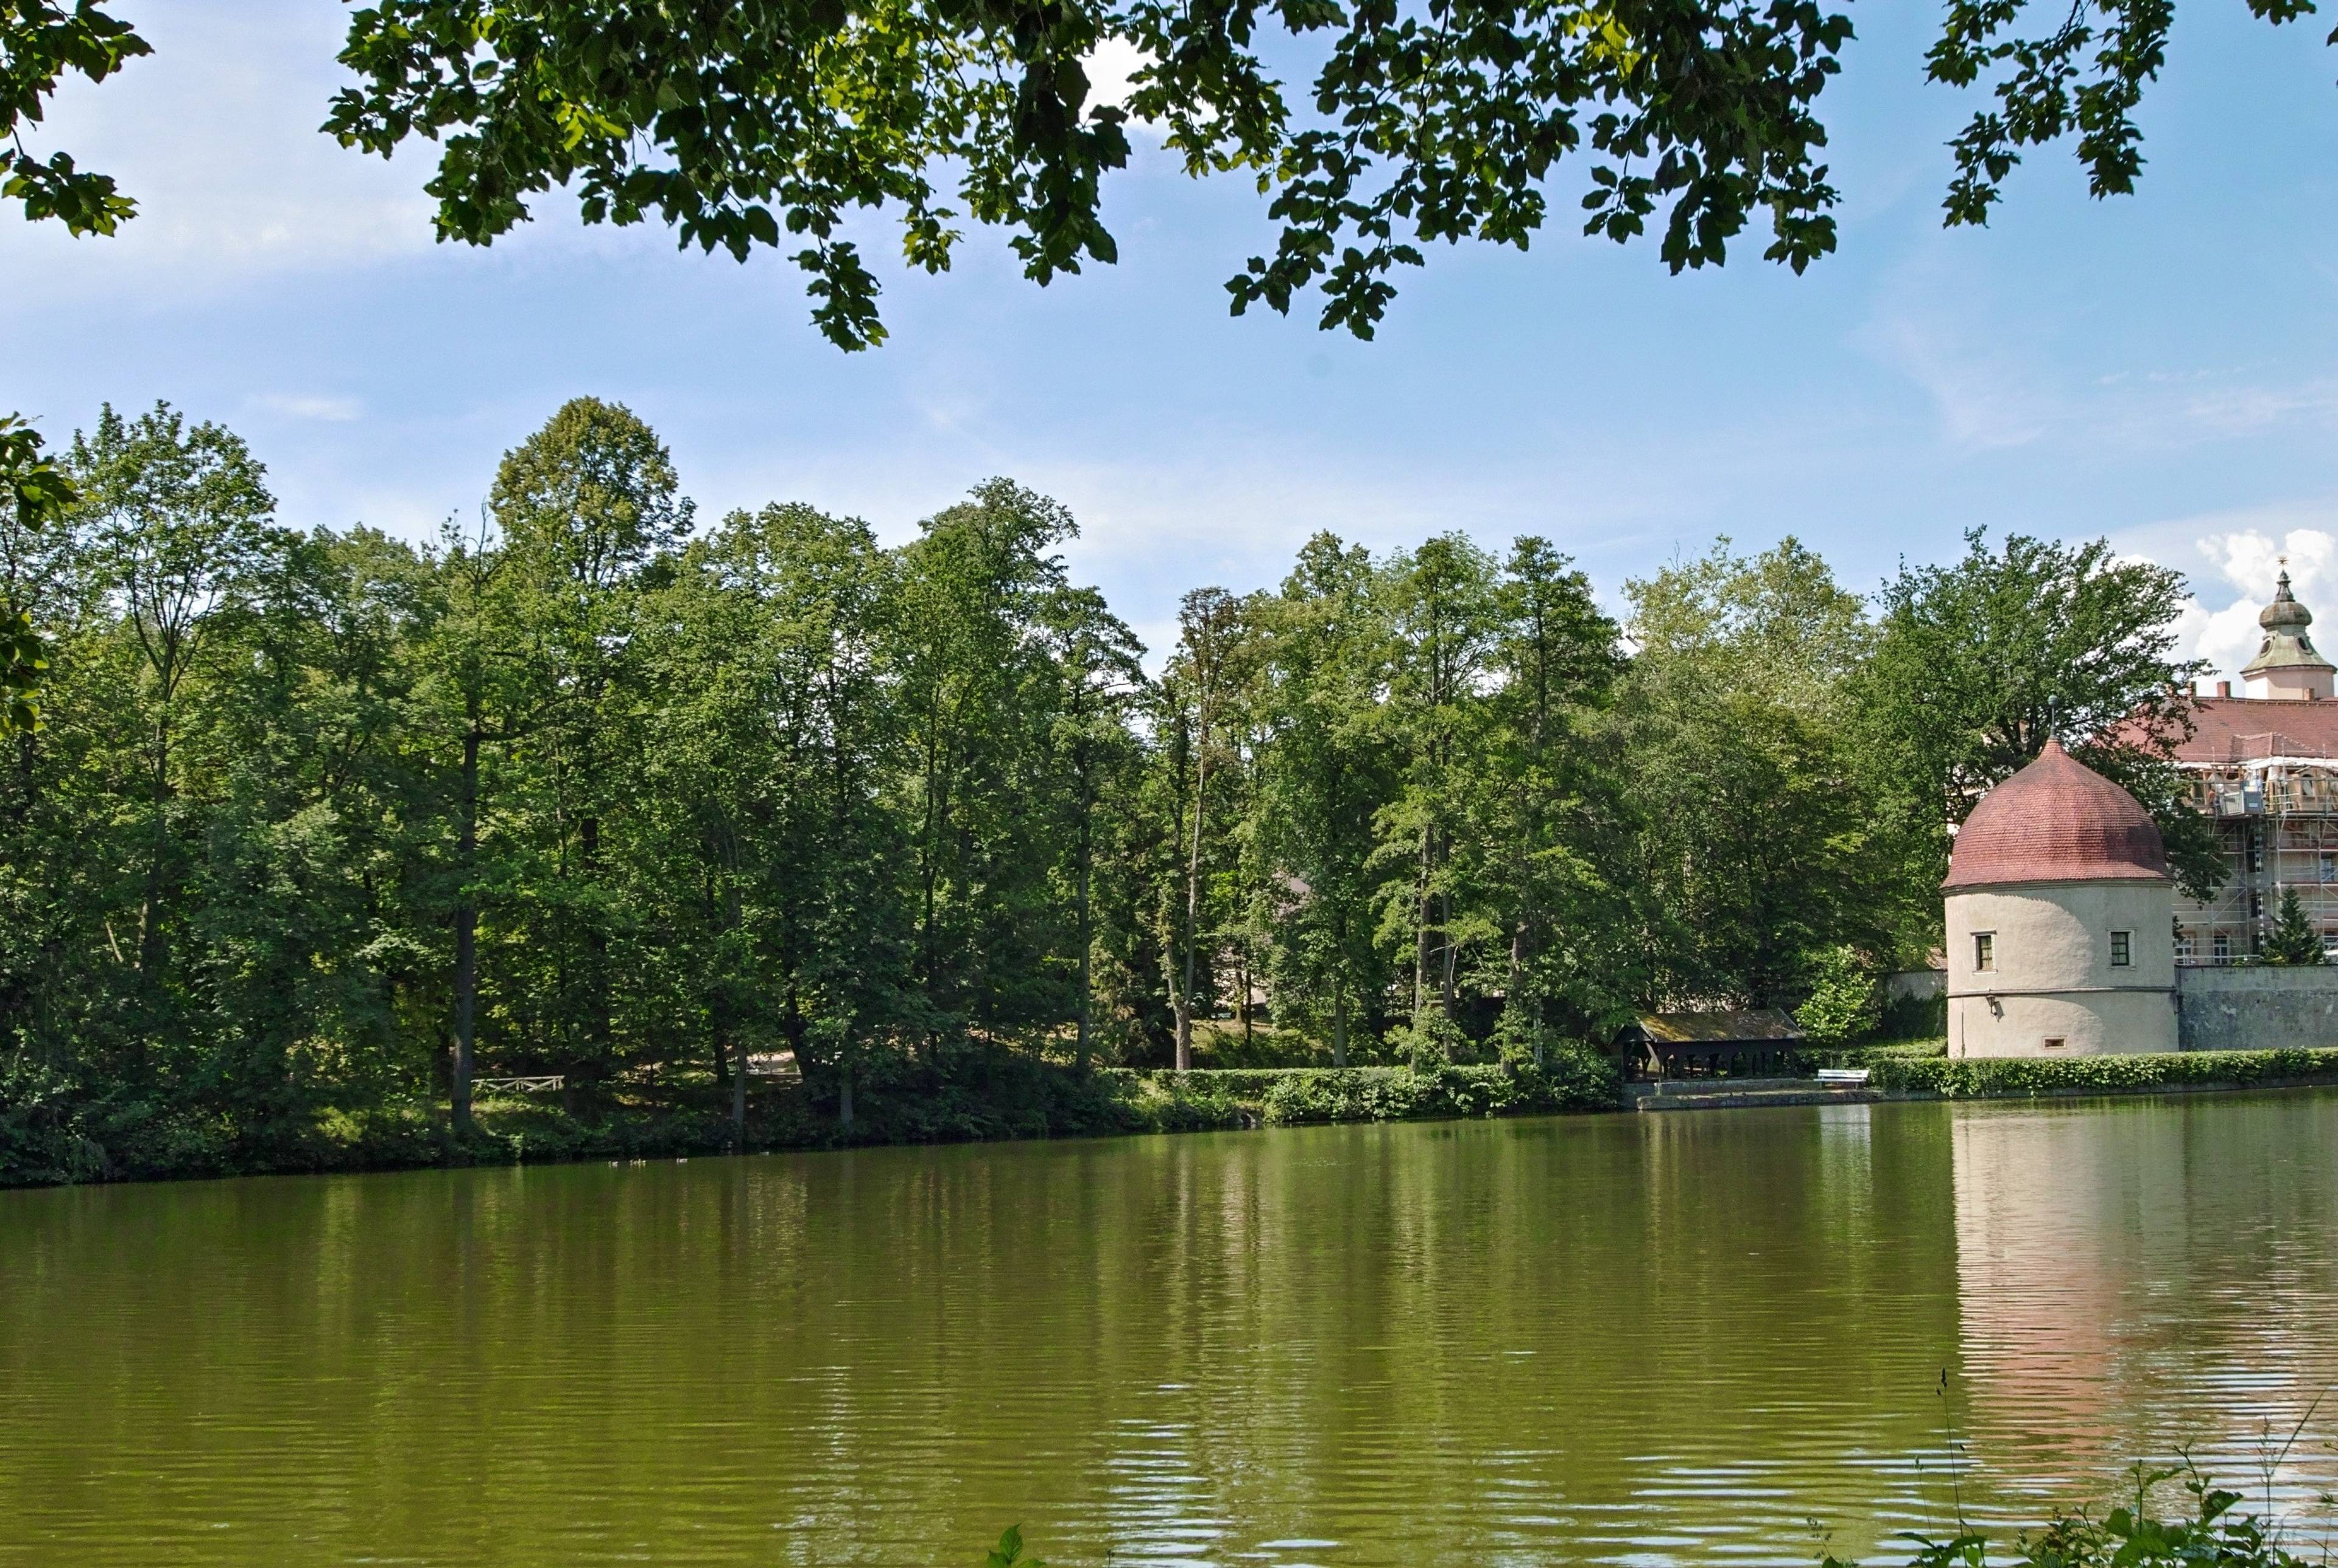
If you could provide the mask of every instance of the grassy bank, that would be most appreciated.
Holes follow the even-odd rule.
[[[1603,1111],[1618,1106],[1620,1086],[1610,1064],[1587,1054],[1566,1054],[1546,1070],[1519,1066],[1231,1068],[1179,1073],[1105,1069],[1087,1073],[1005,1052],[968,1051],[860,1086],[848,1126],[834,1085],[755,1092],[742,1138],[723,1113],[728,1095],[710,1080],[685,1098],[653,1101],[616,1093],[598,1105],[569,1110],[550,1098],[482,1099],[472,1132],[456,1135],[442,1104],[391,1103],[246,1125],[221,1115],[137,1103],[67,1105],[30,1100],[0,1105],[0,1186],[678,1156],[761,1150],[1054,1138]],[[1812,1054],[1823,1064],[1868,1067],[1873,1089],[1896,1096],[1955,1099],[2064,1097],[2338,1083],[2338,1049],[1950,1062],[1934,1042]]]
[[[1417,1073],[1403,1067],[1241,1069],[1177,1073],[1100,1070],[1087,1073],[1002,1052],[968,1051],[860,1086],[848,1126],[834,1085],[756,1092],[742,1138],[720,1109],[726,1098],[711,1081],[688,1102],[653,1102],[616,1095],[592,1109],[566,1110],[549,1098],[482,1099],[470,1133],[454,1133],[442,1105],[394,1103],[247,1126],[222,1116],[131,1103],[67,1106],[28,1102],[0,1106],[0,1186],[611,1159],[665,1158],[748,1150],[1117,1135],[1343,1122],[1381,1122],[1614,1109],[1619,1087],[1602,1059],[1568,1054],[1548,1067],[1450,1066]]]

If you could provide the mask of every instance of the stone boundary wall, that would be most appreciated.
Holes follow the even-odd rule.
[[[1886,998],[1891,1000],[1931,1001],[1946,996],[1946,972],[1943,967],[1895,971],[1885,975],[1884,985]]]
[[[2178,1048],[2184,1052],[2312,1049],[2338,1046],[2338,966],[2254,965],[2177,967]]]

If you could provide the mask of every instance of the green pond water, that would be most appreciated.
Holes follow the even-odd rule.
[[[0,1193],[0,1563],[44,1568],[194,1564],[968,1563],[1010,1522],[1053,1563],[1810,1563],[1817,1519],[1844,1552],[1946,1520],[1953,1485],[1977,1520],[2034,1516],[2043,1500],[2104,1496],[2127,1461],[2182,1447],[2289,1509],[2337,1476],[2338,1396],[2277,1466],[2266,1448],[2338,1375],[2338,1094],[2311,1092],[2042,1108],[1918,1104],[1307,1130],[1118,1141]]]

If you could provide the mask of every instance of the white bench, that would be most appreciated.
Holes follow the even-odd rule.
[[[475,1078],[472,1087],[475,1095],[563,1092],[565,1083],[564,1075],[508,1076]]]
[[[1852,1086],[1864,1085],[1869,1082],[1870,1073],[1867,1069],[1822,1068],[1816,1073],[1817,1080],[1821,1084]]]

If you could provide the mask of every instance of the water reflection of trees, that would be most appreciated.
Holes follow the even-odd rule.
[[[1845,1549],[1938,1517],[1943,1414],[1968,1428],[1981,1491],[2068,1481],[2191,1436],[2237,1455],[2256,1419],[2337,1373],[2338,1098],[2293,1097],[2085,1111],[1898,1106],[1293,1132],[15,1195],[0,1203],[0,1513],[44,1544],[30,1566],[140,1562],[339,1561],[368,1554],[515,1563],[947,1561],[1017,1519],[1052,1561],[1404,1562],[1431,1541],[1456,1561],[1809,1561],[1805,1517],[1828,1519]],[[1931,1392],[1944,1367],[1969,1397],[1944,1408]]]

